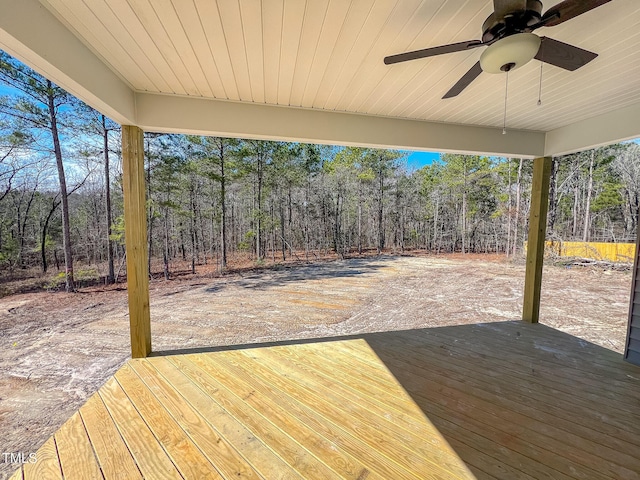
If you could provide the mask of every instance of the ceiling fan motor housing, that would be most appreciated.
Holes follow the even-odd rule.
[[[482,42],[486,44],[492,43],[498,40],[514,34],[532,31],[531,27],[541,22],[543,5],[540,0],[527,0],[526,9],[510,12],[498,18],[494,12],[484,21],[482,29]]]

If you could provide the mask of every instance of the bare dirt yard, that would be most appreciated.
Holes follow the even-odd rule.
[[[221,277],[189,276],[173,281],[153,281],[150,286],[153,350],[160,351],[347,335],[371,332],[515,320],[520,317],[525,264],[509,262],[498,256],[455,255],[451,256],[386,256],[291,265],[232,273]],[[0,452],[33,452],[125,362],[130,354],[126,290],[121,286],[112,289],[86,288],[75,294],[37,292],[0,298]],[[623,352],[631,274],[627,272],[549,266],[545,268],[541,316],[545,324],[617,352]],[[0,459],[0,479],[8,475],[14,468]]]

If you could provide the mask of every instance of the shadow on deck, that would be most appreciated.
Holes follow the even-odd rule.
[[[37,464],[28,464],[15,478],[73,478],[180,478],[337,478],[370,479],[432,478],[575,479],[638,479],[640,463],[640,369],[624,362],[619,354],[542,325],[531,325],[520,322],[495,323],[369,334],[351,337],[173,352],[129,362],[39,450]]]
[[[517,321],[365,335],[367,342],[458,454],[479,478],[530,479],[599,479],[603,478],[640,479],[640,369],[623,361],[620,354],[543,325],[532,325]]]

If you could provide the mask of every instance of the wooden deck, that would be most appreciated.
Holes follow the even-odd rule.
[[[379,361],[363,339],[156,357],[131,361],[117,372],[37,453],[37,463],[25,465],[15,478],[116,479],[156,478],[219,479],[318,479],[345,478],[363,480],[473,478],[472,474],[417,406]]]
[[[640,368],[624,363],[619,354],[541,325],[507,322],[373,334],[337,341],[320,341],[162,356],[130,361],[37,452],[38,463],[25,465],[13,478],[102,479],[168,478],[357,479],[447,479],[451,478],[552,479],[638,479],[640,470]]]
[[[369,344],[478,478],[584,480],[640,478],[640,368],[622,361],[622,355],[545,326],[520,322],[502,322],[371,335],[366,337]]]

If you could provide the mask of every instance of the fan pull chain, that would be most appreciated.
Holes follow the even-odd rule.
[[[508,90],[509,70],[508,71],[507,69],[506,74],[505,96],[504,109],[503,130],[502,133],[503,135],[507,133],[506,127],[507,111]]]
[[[542,87],[543,71],[543,67],[544,63],[542,62],[540,62],[540,75],[539,92],[539,96],[537,104],[539,106],[543,105],[542,104],[541,97]]]

